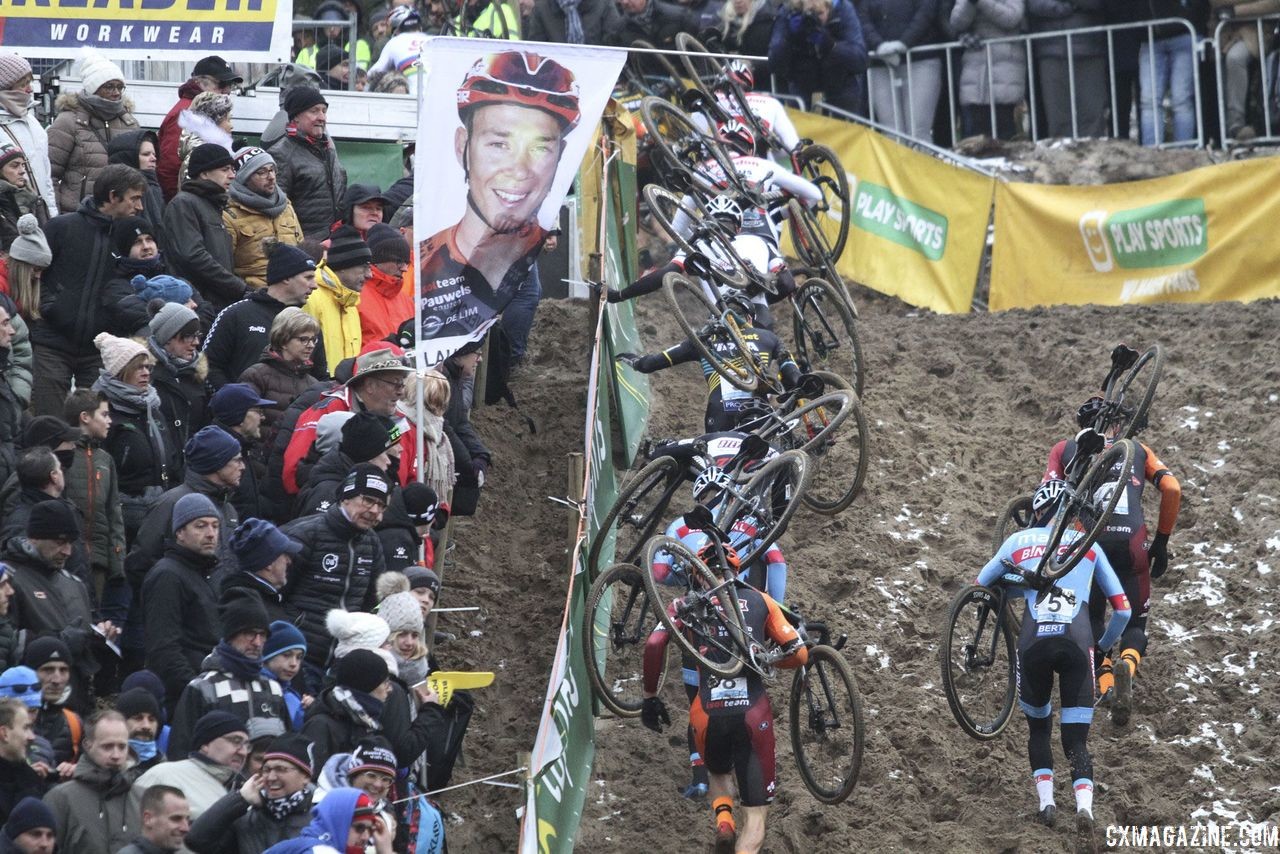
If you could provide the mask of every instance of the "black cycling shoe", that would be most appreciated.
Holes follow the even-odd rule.
[[[1056,820],[1057,809],[1055,804],[1049,804],[1040,810],[1034,817],[1034,821],[1047,827],[1053,827]]]
[[[1113,672],[1115,680],[1114,693],[1110,709],[1111,718],[1114,723],[1122,726],[1127,724],[1130,718],[1132,707],[1133,669],[1131,662],[1122,658],[1113,664]]]
[[[1075,848],[1076,854],[1098,854],[1099,850],[1098,842],[1094,830],[1094,819],[1089,813],[1082,810],[1077,812],[1075,822]]]

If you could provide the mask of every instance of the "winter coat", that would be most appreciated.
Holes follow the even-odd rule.
[[[323,669],[330,663],[334,644],[325,627],[325,617],[330,609],[371,611],[375,603],[374,588],[376,579],[386,568],[380,541],[374,531],[361,531],[348,520],[340,506],[333,506],[323,513],[294,520],[283,526],[282,531],[302,544],[303,550],[293,558],[285,591],[285,602],[292,621],[305,635],[308,647],[306,660]]]
[[[19,187],[0,178],[0,247],[7,249],[20,233],[18,221],[22,215],[29,214],[35,216],[41,229],[46,224],[49,218],[44,200],[28,186]]]
[[[961,62],[960,85],[960,102],[965,105],[985,105],[991,103],[994,93],[994,103],[1002,105],[1018,104],[1026,97],[1026,60],[1024,47],[1015,43],[999,43],[963,51]],[[985,40],[1015,36],[1022,31],[1024,23],[1025,0],[957,0],[951,12],[949,23],[950,33],[955,39],[967,34]],[[991,58],[991,68],[988,74],[987,62],[988,50]]]
[[[262,242],[269,238],[291,245],[298,245],[303,240],[303,232],[292,203],[286,199],[283,211],[274,217],[247,205],[233,192],[223,213],[224,226],[231,238],[234,269],[235,274],[244,280],[250,288],[260,289],[266,287],[267,256]]]
[[[320,326],[328,372],[332,374],[338,363],[344,359],[357,357],[361,351],[362,331],[359,309],[361,294],[344,286],[336,273],[323,261],[317,265],[316,278],[318,288],[312,292],[302,310],[316,319]]]
[[[22,409],[26,409],[29,405],[32,391],[33,373],[33,355],[29,326],[20,314],[16,304],[7,294],[8,280],[8,259],[0,259],[0,303],[9,313],[14,329],[8,352],[6,378]]]
[[[416,526],[405,510],[402,490],[395,490],[382,520],[376,530],[381,541],[388,571],[403,572],[406,567],[419,562],[419,554],[422,544],[422,537],[418,534]],[[428,559],[428,565],[434,562]]]
[[[37,504],[49,501],[58,501],[74,510],[74,504],[62,497],[54,498],[44,491],[30,487],[24,487],[19,484],[16,475],[4,484],[5,488],[13,488],[4,501],[4,522],[0,529],[0,542],[25,535],[28,520],[32,509]],[[72,544],[72,552],[65,564],[65,569],[88,584],[91,577],[88,560],[88,553],[83,541],[78,541]]]
[[[48,217],[56,216],[60,211],[51,170],[48,135],[36,116],[34,97],[29,103],[23,115],[18,116],[0,104],[0,142],[8,142],[23,150],[30,170],[35,179],[33,187],[46,202]],[[67,210],[72,210],[79,202],[78,198],[74,205]]]
[[[805,33],[794,37],[789,30],[790,14],[778,14],[769,46],[769,69],[783,80],[789,92],[807,100],[817,91],[823,91],[825,99],[840,108],[855,112],[862,103],[862,79],[867,67],[867,51],[857,12],[849,0],[833,0],[828,19],[822,27],[831,38],[831,48],[824,53],[815,50]]]
[[[25,759],[15,762],[0,757],[0,820],[7,820],[10,812],[24,797],[42,798],[48,789],[44,778],[32,769]],[[0,839],[5,835],[0,831]]]
[[[414,316],[412,292],[405,293],[401,276],[391,276],[372,266],[370,278],[366,280],[359,297],[358,310],[360,321],[362,347],[385,338],[396,331],[408,319]]]
[[[116,468],[113,458],[100,444],[83,435],[77,442],[72,465],[65,475],[65,488],[62,496],[78,507],[84,522],[84,538],[91,566],[105,572],[109,578],[124,579],[125,534]]]
[[[248,368],[256,363],[268,346],[270,329],[275,318],[286,306],[264,289],[249,291],[243,299],[227,307],[218,314],[206,338],[203,350],[208,362],[210,384],[217,388],[237,380]],[[311,372],[318,380],[328,377],[323,358],[323,340],[319,340],[312,356],[316,363]]]
[[[266,850],[277,843],[296,837],[311,821],[311,796],[306,797],[304,802],[282,820],[276,820],[264,809],[251,806],[237,790],[216,801],[192,826],[185,840],[185,847],[196,854],[255,854]]]
[[[58,210],[74,211],[83,199],[93,194],[93,186],[95,175],[108,164],[108,146],[115,135],[139,129],[139,123],[131,113],[132,102],[125,98],[125,111],[115,118],[104,119],[94,112],[73,92],[63,92],[55,102],[56,116],[47,131],[51,175],[54,179]]]
[[[339,450],[335,448],[320,457],[313,468],[306,484],[299,493],[295,503],[295,517],[301,517],[317,513],[322,513],[338,503],[338,493],[343,481],[355,466],[354,462]]]
[[[351,751],[360,740],[374,735],[385,736],[383,729],[372,729],[364,721],[357,719],[347,707],[334,696],[334,688],[330,687],[323,690],[306,712],[302,733],[313,742],[316,765],[323,765],[333,754]]]
[[[1146,0],[1146,3],[1138,3],[1137,20],[1148,20],[1174,18],[1180,18],[1189,22],[1198,35],[1204,35],[1210,16],[1210,0]],[[1154,34],[1157,39],[1189,34],[1187,27],[1176,24],[1170,24],[1155,28]],[[1273,7],[1280,12],[1280,2]],[[1144,31],[1140,36],[1145,42],[1146,36]]]
[[[198,355],[191,365],[178,366],[170,355],[157,346],[153,338],[148,340],[149,348],[156,361],[151,374],[151,383],[159,395],[166,429],[177,446],[184,447],[189,438],[209,422],[209,415],[207,411],[208,395],[205,381],[207,376],[207,362]]]
[[[267,456],[268,470],[264,493],[272,505],[274,515],[270,517],[278,523],[292,519],[293,496],[297,491],[296,485],[291,491],[285,487],[285,470],[292,459],[292,477],[297,477],[305,482],[302,472],[308,473],[314,460],[307,461],[314,442],[315,421],[320,416],[310,411],[319,402],[328,402],[332,400],[326,394],[339,388],[333,380],[326,380],[318,383],[297,396],[288,406],[275,427],[276,434]],[[300,440],[295,456],[291,456],[290,450],[300,420],[309,425],[310,439]]]
[[[303,233],[312,237],[325,237],[337,219],[341,200],[347,189],[347,173],[339,162],[332,140],[326,138],[312,143],[293,133],[291,128],[286,135],[272,143],[267,149],[274,159],[277,167],[277,184],[292,203]]]
[[[163,119],[157,134],[159,142],[157,173],[161,187],[166,199],[172,199],[179,189],[179,175],[181,159],[178,153],[178,148],[182,131],[178,123],[178,118],[183,111],[190,107],[192,99],[203,91],[199,83],[189,79],[178,88],[179,99]]]
[[[192,743],[194,727],[203,715],[215,710],[229,713],[246,722],[253,718],[278,718],[287,732],[291,729],[291,722],[279,684],[276,680],[263,677],[258,673],[251,679],[240,678],[229,671],[219,652],[215,651],[204,658],[200,675],[190,681],[182,691],[174,710],[167,753],[171,761],[176,761],[197,748]]]
[[[32,727],[35,734],[48,742],[56,764],[76,761],[79,755],[83,729],[83,720],[73,711],[67,708],[65,700],[59,704],[43,700],[41,705],[33,714]],[[74,718],[77,722],[75,734],[73,733],[70,721]]]
[[[740,22],[735,20],[726,25],[722,22],[719,27],[726,52],[740,54],[746,56],[768,56],[770,42],[777,12],[773,4],[765,0],[756,0],[752,3],[756,8],[750,22],[744,29],[740,27]],[[763,82],[768,79],[768,69],[767,62],[755,63],[755,79]]]
[[[175,787],[184,793],[188,802],[192,820],[198,819],[202,814],[229,791],[237,788],[244,782],[239,773],[228,767],[213,762],[201,757],[160,763],[146,772],[136,780],[130,794],[130,804],[139,815],[141,799],[147,788],[156,785],[167,785]]]
[[[112,426],[102,447],[111,455],[115,463],[123,503],[129,504],[129,498],[139,498],[147,494],[153,500],[177,481],[182,467],[181,446],[169,432],[159,407],[158,398],[150,416],[159,426],[161,447],[156,447],[148,423],[148,412],[139,401],[122,399],[108,391],[109,410],[112,420]],[[126,526],[130,516],[126,513]]]
[[[286,362],[276,353],[268,349],[264,351],[260,360],[247,368],[239,376],[239,382],[250,384],[265,399],[274,401],[274,405],[263,407],[264,418],[263,443],[268,448],[273,446],[276,433],[286,410],[297,397],[320,382],[311,372],[314,363],[306,363],[295,367]]]
[[[149,222],[154,230],[152,235],[163,252],[167,247],[163,226],[163,217],[166,201],[155,170],[141,170],[139,166],[139,152],[142,142],[149,140],[158,146],[155,133],[148,130],[138,130],[116,135],[107,146],[109,163],[119,163],[139,170],[146,179],[147,187],[143,196],[144,207],[141,216]]]
[[[135,838],[131,844],[120,850],[119,854],[172,854],[167,849],[163,849],[147,840],[145,837],[140,836]]]
[[[75,356],[97,354],[93,339],[99,332],[106,331],[108,321],[103,304],[104,289],[114,273],[115,263],[109,240],[111,218],[100,212],[94,199],[87,198],[77,206],[65,208],[71,212],[52,218],[44,229],[53,257],[52,264],[43,273],[40,310],[43,317],[31,326],[32,343]]]
[[[332,793],[313,808],[313,818],[297,838],[285,840],[268,849],[262,854],[317,854],[345,849],[345,841],[348,837],[360,791],[352,788],[348,788]]]
[[[604,45],[621,44],[622,17],[613,0],[582,0],[579,9],[585,44]],[[556,0],[536,0],[522,34],[524,40],[564,43],[568,42],[565,15]]]
[[[239,523],[239,517],[229,499],[229,490],[214,484],[204,475],[188,471],[182,484],[163,493],[139,529],[125,563],[127,577],[135,590],[139,590],[148,572],[163,555],[166,540],[170,538],[173,509],[179,499],[188,494],[199,493],[209,497],[221,514],[220,537],[216,578],[220,579],[222,574],[236,571],[239,566],[229,546],[230,536]]]
[[[43,799],[56,818],[58,843],[61,850],[78,854],[112,854],[129,843],[141,828],[139,812],[131,810],[128,797],[130,782],[122,771],[109,771],[98,766],[86,755],[82,755],[77,763],[71,780],[54,787]]]
[[[163,556],[147,573],[141,589],[142,605],[146,628],[146,668],[156,674],[165,684],[166,704],[172,707],[188,683],[200,674],[202,663],[219,642],[218,598],[211,575],[217,565],[217,556],[204,556],[169,540]]]
[[[1026,0],[1027,23],[1028,31],[1033,33],[1075,29],[1100,26],[1105,23],[1103,12],[1104,0]],[[1092,57],[1105,57],[1107,51],[1105,34],[1094,33],[1073,37],[1071,41],[1073,56],[1077,58]],[[1065,59],[1067,55],[1067,42],[1064,38],[1040,39],[1033,42],[1036,59]]]
[[[236,596],[242,595],[246,592],[251,592],[262,601],[270,621],[290,621],[284,603],[283,591],[275,589],[267,582],[255,575],[242,571],[238,571],[228,575],[221,583],[219,603],[224,603]]]
[[[629,46],[637,40],[644,40],[659,48],[672,48],[677,34],[684,32],[696,34],[707,28],[714,27],[716,23],[714,15],[704,20],[697,11],[683,4],[664,0],[653,0],[647,6],[648,16],[620,12],[620,27],[613,42],[620,46]]]
[[[27,631],[30,638],[45,636],[59,637],[66,644],[74,660],[89,658],[89,641],[92,634],[93,612],[90,593],[83,581],[65,569],[56,569],[41,558],[25,537],[17,537],[4,544],[0,559],[10,566],[13,591],[8,617],[17,629]]]
[[[17,629],[7,616],[0,615],[0,673],[20,663],[19,639]]]
[[[185,279],[211,303],[215,312],[245,297],[246,283],[235,274],[231,238],[223,223],[222,213],[227,204],[227,193],[213,182],[199,179],[187,181],[165,210],[164,224],[171,246],[167,259],[175,274]]]
[[[7,479],[16,469],[16,454],[15,445],[21,434],[22,417],[24,409],[11,384],[10,377],[9,350],[0,347],[0,477]]]

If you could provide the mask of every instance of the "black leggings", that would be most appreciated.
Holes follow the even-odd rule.
[[[1059,726],[1064,753],[1072,767],[1072,780],[1093,779],[1093,771],[1091,758],[1087,745],[1089,724],[1079,723],[1064,723]],[[1028,752],[1032,772],[1053,767],[1053,758],[1051,744],[1052,717],[1036,718],[1028,716],[1029,733],[1028,742]]]

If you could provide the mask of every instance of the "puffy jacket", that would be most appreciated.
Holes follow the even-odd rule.
[[[237,790],[218,800],[193,823],[185,840],[185,847],[196,854],[246,854],[262,852],[279,842],[296,837],[311,821],[311,793],[289,814],[279,821],[264,809],[252,807]]]
[[[206,476],[189,471],[181,485],[171,488],[161,495],[139,529],[125,563],[127,577],[135,590],[140,590],[147,573],[161,557],[170,534],[173,509],[179,499],[188,494],[199,493],[209,497],[221,514],[220,535],[217,570],[218,575],[236,571],[239,566],[229,546],[230,535],[239,524],[239,517],[234,507],[229,501],[229,490],[214,484]]]
[[[292,204],[286,197],[283,211],[275,217],[247,205],[233,192],[223,213],[223,221],[231,240],[235,274],[244,280],[249,287],[257,289],[266,287],[267,256],[262,242],[268,238],[273,238],[282,243],[296,245],[302,242],[303,231]]]
[[[128,795],[131,783],[123,771],[109,771],[98,766],[86,755],[82,755],[76,765],[72,779],[53,788],[43,799],[56,818],[58,844],[63,851],[87,854],[112,854],[127,845],[140,829],[140,815],[130,807]]]
[[[281,476],[284,492],[289,495],[296,495],[306,480],[299,475],[300,468],[311,455],[316,437],[316,425],[322,416],[334,412],[365,411],[357,395],[348,387],[343,386],[318,394],[318,400],[301,412],[294,424],[289,427],[287,445],[283,451],[283,465]],[[401,451],[400,484],[407,485],[416,475],[416,427],[406,421],[405,428],[400,440]],[[271,454],[274,460],[280,448],[278,441]]]
[[[4,544],[0,558],[11,567],[12,596],[8,617],[17,629],[27,631],[30,638],[45,636],[59,637],[68,647],[75,661],[87,657],[89,637],[92,633],[93,613],[90,593],[82,580],[64,569],[56,569],[41,558],[25,537],[17,537]]]
[[[19,639],[17,629],[7,616],[0,615],[0,673],[19,664]]]
[[[292,134],[292,128],[286,135],[271,143],[267,150],[276,161],[278,185],[291,201],[304,234],[313,237],[325,237],[338,216],[341,200],[347,189],[347,172],[340,164],[332,141],[327,138],[314,143]]]
[[[620,29],[614,43],[627,47],[637,40],[644,40],[659,48],[670,48],[674,46],[675,36],[682,32],[699,33],[704,29],[716,26],[714,14],[706,20],[695,10],[681,3],[654,0],[646,4],[645,15],[620,12]]]
[[[80,742],[83,731],[83,720],[73,711],[67,708],[64,702],[58,703],[43,701],[32,720],[32,728],[36,735],[48,741],[53,753],[55,763],[75,762],[80,753]],[[77,733],[73,734],[70,719],[77,720]]]
[[[251,592],[261,600],[267,612],[269,620],[273,622],[278,620],[288,622],[289,617],[284,605],[283,592],[275,589],[271,585],[255,575],[242,571],[238,571],[226,576],[221,585],[219,603],[224,603],[236,596],[241,595],[247,591]]]
[[[371,276],[366,281],[359,297],[358,310],[360,321],[362,347],[374,341],[378,341],[397,331],[401,324],[414,315],[412,292],[404,293],[402,277],[388,275],[376,267],[371,267]]]
[[[112,138],[107,147],[109,162],[123,164],[139,170],[139,150],[144,141],[151,141],[159,152],[156,133],[149,130],[137,130],[120,134]],[[155,170],[140,170],[147,181],[147,187],[143,195],[144,207],[142,217],[148,221],[154,230],[153,235],[162,251],[166,248],[163,226],[163,217],[166,201]]]
[[[382,543],[387,570],[402,572],[409,566],[419,562],[419,553],[424,540],[418,533],[416,526],[405,510],[402,491],[395,489],[381,522],[376,530]],[[426,566],[431,567],[434,563],[432,546],[428,537]]]
[[[122,579],[124,575],[125,534],[115,462],[109,453],[87,436],[82,436],[77,442],[72,465],[65,475],[65,488],[62,496],[77,506],[85,523],[84,538],[91,566],[106,571],[108,577]]]
[[[106,331],[108,322],[103,303],[103,293],[116,268],[108,237],[112,219],[101,212],[91,197],[65,210],[72,211],[50,219],[44,230],[54,257],[43,276],[40,311],[43,317],[31,326],[31,340],[36,344],[76,356],[88,355],[98,352],[92,340],[99,332]]]
[[[338,449],[333,449],[319,458],[312,470],[306,484],[299,493],[295,505],[295,516],[299,517],[324,512],[337,503],[338,492],[344,479],[356,464]]]
[[[74,510],[74,505],[63,497],[54,498],[42,490],[21,486],[15,475],[3,485],[6,491],[12,486],[12,491],[6,493],[3,504],[4,522],[0,529],[0,541],[24,535],[31,511],[37,504],[52,500],[61,502],[69,508]],[[83,541],[78,541],[72,544],[71,554],[65,564],[65,569],[72,574],[89,584],[91,577],[88,560],[88,553]]]
[[[960,102],[966,105],[990,104],[994,93],[994,103],[1004,105],[1020,103],[1026,96],[1026,59],[1023,47],[1015,43],[999,43],[964,52],[961,59]],[[1025,19],[1025,0],[959,0],[951,11],[949,25],[951,35],[956,38],[969,34],[984,40],[1015,36],[1022,31]],[[988,50],[991,58],[990,75],[987,66]]]
[[[327,401],[325,394],[338,388],[335,382],[330,380],[318,383],[299,395],[287,408],[277,424],[275,438],[268,453],[268,461],[265,495],[271,503],[273,514],[271,518],[279,524],[292,518],[293,497],[298,491],[297,482],[305,482],[304,474],[309,474],[310,464],[307,459],[314,442],[315,421],[319,416],[310,411],[318,402]],[[309,425],[311,436],[300,441],[299,447],[295,449],[296,456],[291,456],[290,447],[300,421]],[[285,470],[289,465],[292,460],[291,489],[285,486]]]
[[[275,318],[286,306],[264,289],[249,291],[243,299],[225,308],[218,314],[209,331],[203,350],[208,362],[210,384],[217,388],[234,381],[261,357],[269,342],[270,329]],[[312,373],[318,380],[328,376],[323,359],[323,339],[312,354],[318,366],[313,366]]]
[[[769,69],[783,79],[790,93],[809,100],[815,91],[823,91],[825,99],[836,106],[849,111],[859,110],[862,102],[862,77],[867,67],[867,51],[857,12],[849,0],[833,0],[827,22],[822,26],[832,40],[832,46],[824,53],[814,49],[807,32],[796,36],[789,32],[790,14],[778,14],[769,47]]]
[[[152,339],[148,339],[148,346],[156,363],[152,370],[151,382],[159,395],[166,428],[177,446],[184,447],[188,439],[208,422],[207,404],[208,398],[205,382],[208,371],[206,359],[199,355],[190,365],[180,366]]]
[[[371,611],[375,603],[374,581],[386,569],[381,544],[375,532],[358,530],[346,517],[341,507],[335,505],[324,513],[297,519],[283,526],[282,530],[303,545],[302,551],[294,557],[285,591],[286,610],[307,639],[307,660],[323,669],[329,665],[334,644],[325,627],[327,611],[337,608],[353,611]]]
[[[211,576],[217,565],[217,556],[204,556],[169,540],[162,558],[146,573],[141,592],[146,629],[146,668],[156,674],[165,684],[167,705],[172,706],[178,699],[186,685],[201,672],[202,663],[218,643],[220,632],[218,617],[218,598]]]
[[[1075,29],[1100,26],[1105,23],[1103,11],[1104,0],[1026,0],[1028,30],[1033,33]],[[1072,37],[1072,52],[1075,57],[1106,56],[1106,37],[1101,33]],[[1054,58],[1065,59],[1067,55],[1067,41],[1064,37],[1059,39],[1041,39],[1035,41],[1035,54],[1037,58]]]
[[[344,286],[337,274],[322,261],[317,265],[316,274],[317,289],[312,292],[302,310],[316,319],[320,325],[327,370],[331,374],[343,359],[356,357],[361,351],[362,332],[359,308],[361,294]]]
[[[125,98],[125,111],[115,118],[104,119],[81,102],[77,93],[69,92],[60,94],[55,103],[56,117],[47,130],[50,163],[59,210],[70,211],[75,209],[82,199],[92,195],[94,178],[108,163],[107,147],[116,134],[139,129],[139,123],[131,113],[132,102]]]
[[[613,0],[582,0],[579,9],[585,44],[608,45],[617,43],[622,26],[621,15]],[[555,0],[536,0],[522,35],[525,40],[567,43],[565,14]]]
[[[211,303],[215,312],[245,297],[246,283],[235,274],[231,238],[223,223],[222,212],[227,203],[227,194],[214,182],[202,179],[187,181],[165,210],[164,225],[171,245],[168,260],[176,275],[186,279]]]
[[[40,123],[35,111],[34,97],[21,117],[17,116],[0,104],[0,141],[12,143],[22,149],[35,179],[35,188],[45,201],[50,217],[56,216],[60,211],[51,172],[48,135]]]
[[[179,189],[179,176],[181,161],[178,150],[182,130],[178,123],[178,116],[190,106],[193,99],[204,90],[199,83],[189,79],[178,88],[179,99],[162,120],[157,136],[159,141],[157,172],[160,184],[166,200],[172,199]]]
[[[239,382],[246,383],[255,388],[262,398],[276,402],[271,406],[263,407],[264,420],[263,443],[265,447],[273,447],[276,431],[285,412],[297,397],[320,382],[311,372],[314,366],[312,362],[294,366],[284,361],[280,355],[268,349],[264,351],[260,360],[247,368],[239,375]]]
[[[20,313],[16,304],[7,294],[8,259],[0,259],[0,303],[9,313],[14,329],[11,339],[5,373],[9,384],[22,409],[26,409],[29,405],[32,391],[33,373],[33,354],[30,336],[30,329]]]
[[[240,678],[231,672],[219,653],[215,651],[204,658],[200,674],[184,688],[174,710],[167,753],[170,761],[176,761],[197,749],[192,740],[195,725],[202,716],[215,710],[229,713],[246,722],[253,718],[278,718],[287,732],[291,729],[291,722],[279,683],[258,673],[252,678]]]

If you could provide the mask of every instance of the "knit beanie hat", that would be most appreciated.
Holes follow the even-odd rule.
[[[215,424],[200,429],[184,446],[184,454],[189,470],[201,475],[209,475],[219,470],[242,452],[240,441]]]
[[[326,616],[326,628],[330,636],[337,642],[334,652],[335,657],[342,657],[353,650],[362,649],[371,650],[380,648],[386,641],[391,633],[385,620],[376,615],[363,612],[350,612],[340,609],[331,609]]]
[[[15,840],[24,833],[37,829],[50,829],[56,832],[58,828],[53,812],[42,800],[29,796],[24,798],[13,807],[3,828],[5,836],[10,840]]]
[[[439,577],[432,569],[419,565],[411,565],[403,570],[404,575],[408,578],[411,590],[425,588],[429,589],[438,596],[441,586],[441,581]]]
[[[17,220],[18,234],[9,247],[9,255],[13,258],[39,268],[46,268],[51,264],[52,254],[46,238],[39,226],[37,218],[31,214],[24,214]]]
[[[235,151],[234,158],[237,171],[234,181],[242,186],[246,186],[249,179],[260,169],[266,166],[275,164],[274,157],[263,148],[254,146],[242,148]]]
[[[195,520],[202,518],[215,518],[221,521],[221,515],[211,499],[204,494],[192,492],[183,496],[174,504],[171,519],[171,533],[175,534],[186,525]]]
[[[234,167],[235,162],[230,153],[226,148],[215,143],[205,143],[198,146],[191,152],[187,172],[189,179],[197,179],[204,172],[229,166]]]
[[[319,90],[310,86],[302,85],[291,89],[284,95],[282,105],[289,120],[293,120],[299,114],[319,104],[329,105]]]
[[[369,694],[389,678],[390,671],[384,658],[372,650],[364,649],[355,649],[338,658],[332,668],[336,684]]]
[[[153,315],[149,326],[151,337],[162,346],[191,327],[190,333],[198,332],[200,324],[199,319],[195,312],[183,303],[170,301],[164,303]]]
[[[317,421],[315,446],[318,453],[322,455],[339,447],[342,437],[342,429],[346,422],[354,418],[355,413],[344,411],[327,413]]]
[[[192,731],[191,748],[195,751],[217,738],[234,733],[244,733],[247,737],[248,731],[245,722],[235,715],[224,711],[215,710],[206,713],[198,719]]]
[[[378,607],[378,615],[383,618],[389,627],[392,634],[403,631],[415,631],[422,635],[424,629],[424,622],[421,608],[416,598],[410,592],[400,592],[392,595],[383,600]]]
[[[9,90],[21,79],[33,73],[32,68],[26,59],[15,53],[3,52],[0,56],[0,90]]]
[[[24,654],[23,661],[24,665],[35,670],[51,662],[60,662],[70,665],[72,661],[72,655],[67,645],[61,640],[55,637],[42,637],[30,642]]]
[[[269,627],[269,635],[264,647],[262,658],[264,663],[274,657],[293,650],[300,650],[305,654],[307,647],[305,637],[295,625],[285,621],[279,620],[272,622]]]
[[[17,159],[26,159],[25,153],[21,147],[13,143],[9,142],[0,141],[0,168]]]
[[[411,259],[408,244],[403,236],[395,229],[384,223],[378,223],[369,229],[366,238],[371,253],[372,263],[398,261],[408,264]]]
[[[371,262],[372,255],[366,242],[353,226],[342,226],[332,232],[327,257],[328,266],[335,271],[356,267]]]
[[[149,303],[154,299],[160,299],[167,303],[173,303],[184,304],[192,298],[193,290],[190,284],[185,280],[166,274],[160,274],[149,279],[141,275],[134,276],[129,282],[137,294],[144,302]],[[141,233],[150,233],[150,229],[146,229]]]
[[[28,539],[42,539],[49,540],[61,538],[78,539],[82,533],[78,511],[67,501],[60,498],[41,501],[33,506],[28,517],[25,533]]]
[[[165,688],[161,679],[153,671],[142,669],[128,675],[121,684],[121,690],[126,691],[136,688],[141,688],[155,697],[161,713],[159,720],[162,725],[166,723],[167,716],[162,704],[165,697]]]
[[[221,636],[225,641],[245,631],[254,630],[268,631],[271,623],[261,598],[255,593],[245,590],[236,590],[222,603],[219,614],[222,631]]]
[[[0,699],[15,699],[21,701],[30,709],[38,709],[42,706],[41,689],[37,673],[32,668],[24,666],[14,666],[0,673]]]
[[[234,531],[230,539],[230,546],[237,559],[240,569],[248,573],[255,573],[267,567],[283,554],[296,555],[302,550],[302,545],[268,521],[256,518],[248,518]]]
[[[233,106],[231,95],[210,91],[206,91],[198,94],[192,101],[189,108],[192,112],[206,117],[216,124],[219,123],[231,113]]]
[[[348,779],[362,772],[375,771],[396,777],[398,762],[389,741],[379,736],[372,736],[359,741],[352,753],[347,772]]]
[[[394,423],[390,417],[369,412],[359,412],[343,424],[341,431],[340,451],[354,463],[364,463],[373,459],[399,440],[398,432],[393,436]]]
[[[107,372],[118,379],[122,379],[121,374],[126,366],[137,356],[147,354],[147,348],[141,343],[131,339],[118,337],[102,331],[94,337],[94,343],[100,353],[104,366]]]
[[[268,258],[266,280],[268,285],[277,283],[303,272],[314,272],[316,265],[314,260],[303,251],[292,245],[285,243],[276,243],[271,250]]]
[[[112,252],[117,259],[127,258],[134,243],[138,237],[144,234],[155,236],[156,231],[152,224],[144,218],[139,216],[127,216],[112,221],[109,233]]]
[[[113,80],[124,82],[124,75],[120,68],[101,54],[91,49],[83,49],[83,56],[80,61],[81,91],[86,94],[95,95],[100,87]]]
[[[278,737],[269,745],[263,760],[280,760],[291,763],[310,777],[315,775],[315,751],[313,742],[300,733],[291,732]]]
[[[344,501],[361,496],[366,496],[381,500],[385,504],[389,502],[393,487],[383,471],[369,463],[362,463],[355,466],[343,481],[339,491],[339,499]]]
[[[117,697],[114,708],[127,719],[140,714],[149,713],[159,722],[160,714],[159,705],[154,696],[147,690],[139,687],[120,693]]]
[[[438,501],[438,497],[434,489],[426,484],[414,482],[409,484],[401,493],[405,511],[415,526],[429,525],[434,523],[441,508]]]

